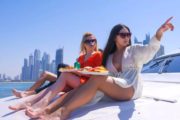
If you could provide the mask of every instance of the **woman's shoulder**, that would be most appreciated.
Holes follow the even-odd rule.
[[[134,44],[130,46],[129,46],[126,48],[127,50],[132,52],[135,53],[137,52],[135,51],[141,51],[142,53],[142,51],[145,47],[147,45],[139,44]]]
[[[83,54],[78,57],[81,58],[85,56],[85,54]]]
[[[131,48],[137,48],[145,46],[142,44],[134,44],[128,47]]]
[[[85,59],[84,58],[85,54],[83,54],[79,56],[78,61]]]
[[[104,55],[100,52],[98,51],[94,53],[94,56],[98,57],[102,57]]]

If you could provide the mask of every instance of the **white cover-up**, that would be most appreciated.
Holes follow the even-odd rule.
[[[154,56],[159,49],[160,47],[160,41],[157,40],[155,36],[154,35],[151,39],[149,44],[148,45],[136,44],[126,47],[122,57],[122,72],[118,72],[114,66],[112,62],[113,54],[109,55],[108,59],[107,60],[106,68],[111,74],[111,76],[115,82],[115,83],[124,88],[127,88],[133,85],[134,90],[134,94],[132,98],[132,99],[136,99],[140,97],[142,93],[143,85],[142,80],[141,73],[140,73],[143,66],[143,64],[148,63]],[[110,98],[102,92],[101,91],[97,91],[97,92],[92,100],[88,103],[85,106],[94,104],[101,100],[105,100],[105,101],[109,100],[113,100]]]

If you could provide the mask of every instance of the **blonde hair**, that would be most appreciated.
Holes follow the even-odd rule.
[[[88,32],[87,32],[83,34],[83,38],[82,38],[80,50],[80,54],[83,53],[81,54],[86,54],[87,52],[87,51],[84,45],[84,42],[87,37],[91,36],[95,37],[92,33]],[[96,42],[96,46],[94,50],[96,53],[98,50],[98,44]]]

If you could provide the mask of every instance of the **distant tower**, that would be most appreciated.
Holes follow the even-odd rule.
[[[56,74],[56,64],[55,60],[52,60],[51,65],[51,71],[52,73]]]
[[[150,40],[150,34],[146,34],[146,38],[143,42],[143,45],[149,44]]]
[[[22,78],[23,76],[22,80],[27,80],[28,78],[28,65],[27,67],[28,63],[28,61],[25,57],[24,59],[24,64],[23,69],[23,73]]]
[[[134,38],[134,44],[142,44],[142,42],[139,42],[135,36]]]
[[[33,65],[34,61],[33,63],[33,57],[32,52],[29,57],[29,65],[28,69],[29,67],[28,72],[28,79],[31,80],[32,80],[33,72]]]
[[[63,63],[63,48],[60,48],[56,50],[56,70],[58,66],[58,64]]]
[[[40,62],[39,64],[40,60],[40,50],[36,49],[35,48],[34,55],[34,61],[33,74],[33,80],[37,80],[38,78],[38,74],[39,68],[40,64],[39,66]]]

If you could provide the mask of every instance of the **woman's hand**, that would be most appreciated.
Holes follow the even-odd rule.
[[[156,34],[157,41],[158,39],[160,41],[163,34],[165,32],[169,29],[171,29],[172,32],[174,28],[174,27],[172,23],[169,23],[169,21],[174,17],[169,18],[157,31]]]

